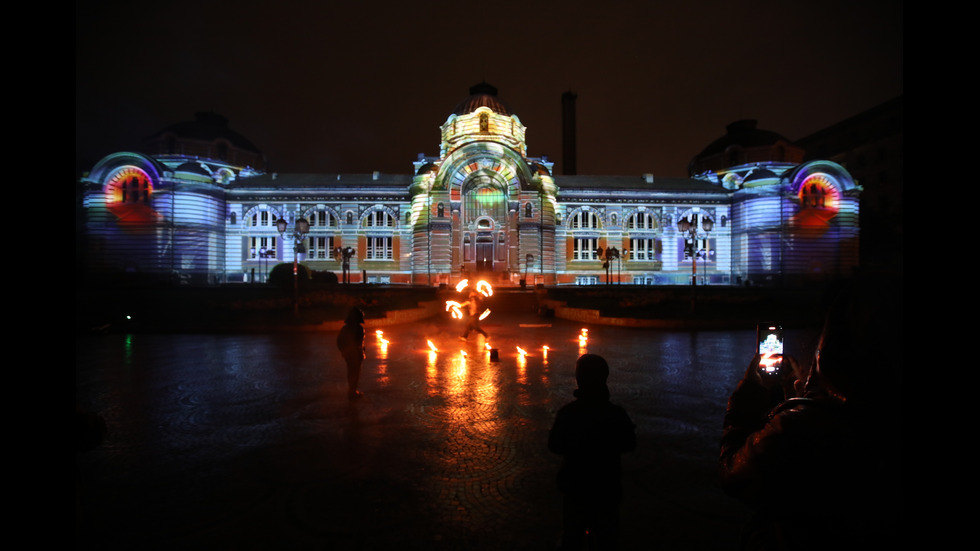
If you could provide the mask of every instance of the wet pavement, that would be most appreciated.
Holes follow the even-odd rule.
[[[484,550],[553,550],[560,534],[560,497],[554,485],[560,459],[546,450],[547,434],[557,409],[572,399],[575,359],[586,351],[606,356],[611,366],[609,384],[613,401],[625,407],[637,426],[638,450],[624,456],[623,549],[733,549],[748,511],[716,488],[715,467],[724,405],[749,360],[755,331],[674,332],[584,325],[537,317],[520,307],[494,314],[483,324],[497,353],[495,362],[479,335],[460,342],[461,324],[444,318],[383,328],[383,340],[369,330],[360,401],[347,400],[345,368],[334,343],[336,332],[257,335],[101,335],[76,338],[76,405],[103,415],[109,432],[101,447],[77,456],[78,547],[87,549]]]

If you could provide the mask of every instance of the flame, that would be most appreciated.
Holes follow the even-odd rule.
[[[492,296],[493,292],[492,286],[488,282],[484,280],[480,280],[476,285],[477,291],[484,295],[484,296],[488,297]]]
[[[431,340],[428,340],[427,343],[429,347],[432,352],[438,352],[438,350]]]
[[[468,286],[468,280],[466,279],[462,279],[456,286],[456,292],[460,292]]]
[[[527,353],[525,350],[520,347],[517,347],[518,354],[519,354],[522,356],[526,355]]]
[[[463,317],[462,311],[461,309],[462,305],[456,301],[448,300],[446,302],[446,311],[451,311],[452,317],[455,319],[462,319]]]
[[[479,316],[479,320],[482,320],[489,316],[491,310],[487,309]]]
[[[465,358],[467,355],[466,351],[462,350],[460,350],[460,353],[461,357]]]
[[[542,352],[544,357],[546,358],[549,350],[550,350],[549,346],[545,345],[543,345],[542,348]]]
[[[492,349],[489,343],[490,342],[485,342],[485,347],[488,351]]]

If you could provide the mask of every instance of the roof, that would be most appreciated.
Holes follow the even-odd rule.
[[[155,140],[166,134],[171,133],[180,138],[208,142],[212,142],[219,139],[224,139],[237,148],[261,154],[258,148],[242,135],[228,127],[228,119],[212,112],[199,112],[195,114],[195,120],[176,123],[146,138],[147,141]]]
[[[745,119],[731,123],[726,128],[727,133],[707,146],[696,158],[700,158],[722,153],[729,147],[735,145],[746,148],[770,146],[780,141],[788,143],[793,143],[776,132],[758,129],[756,120]]]
[[[453,111],[453,114],[460,115],[471,113],[482,107],[487,107],[496,113],[503,115],[512,115],[511,111],[497,96],[497,89],[486,82],[482,82],[471,87],[469,91],[471,95],[459,103]]]

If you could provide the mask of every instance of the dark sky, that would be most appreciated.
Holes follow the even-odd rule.
[[[689,160],[739,118],[758,119],[759,127],[796,139],[903,94],[903,13],[901,1],[824,0],[662,1],[524,1],[466,2],[427,0],[416,2],[258,1],[76,2],[76,168],[86,170],[105,154],[134,147],[144,137],[204,110],[227,116],[231,126],[265,152],[272,170],[282,172],[363,172],[410,173],[417,154],[438,155],[439,127],[472,85],[485,80],[499,89],[499,94],[527,127],[528,155],[550,157],[561,175],[561,94],[570,90],[577,94],[578,174],[685,176]]]

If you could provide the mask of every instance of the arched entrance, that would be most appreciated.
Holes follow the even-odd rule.
[[[462,236],[461,244],[463,251],[464,269],[481,273],[503,271],[507,269],[507,232],[508,206],[506,186],[490,177],[479,175],[471,178],[463,187],[461,208]]]

